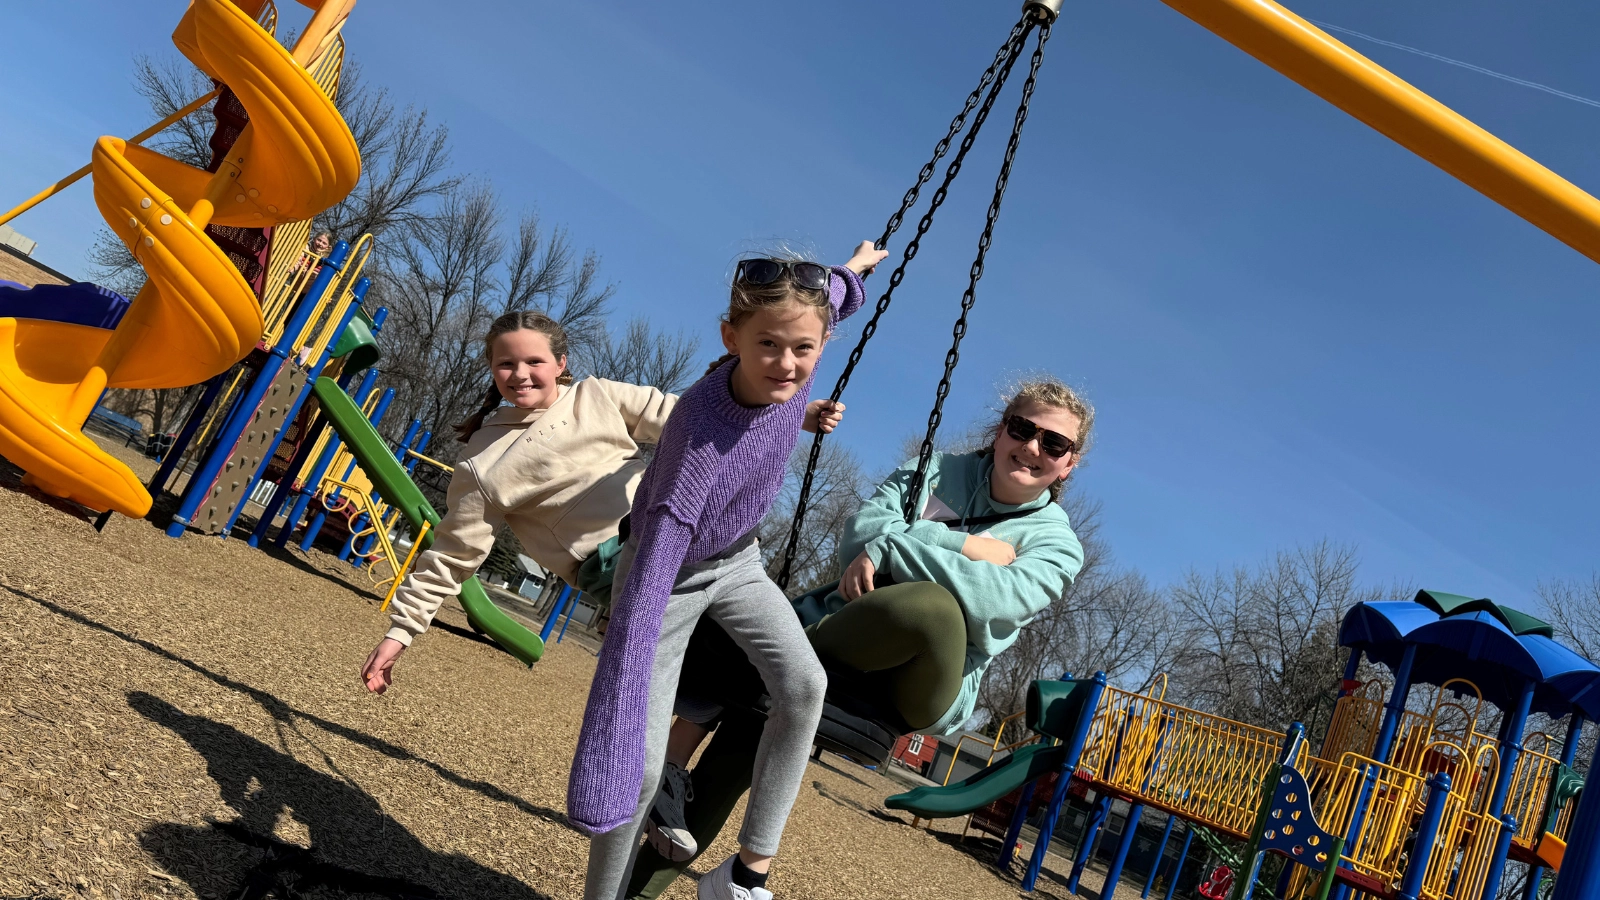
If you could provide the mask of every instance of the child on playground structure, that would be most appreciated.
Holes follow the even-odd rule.
[[[612,618],[589,697],[569,782],[568,815],[592,836],[585,892],[586,900],[613,900],[620,895],[660,784],[683,652],[702,613],[721,624],[770,687],[771,710],[754,764],[754,785],[737,851],[700,881],[701,900],[764,900],[766,875],[802,780],[826,685],[825,675],[782,591],[766,576],[753,532],[775,499],[804,420],[821,415],[825,401],[806,405],[816,365],[832,327],[863,305],[862,276],[887,255],[864,241],[845,265],[831,269],[799,259],[746,259],[738,265],[720,337],[729,353],[684,394],[665,428],[633,503],[630,537],[619,560]]]
[[[510,312],[495,320],[485,338],[485,355],[494,377],[479,411],[456,428],[467,449],[455,468],[447,494],[448,510],[435,532],[435,540],[393,597],[392,627],[367,660],[361,676],[369,689],[380,694],[390,686],[397,657],[429,626],[443,600],[454,595],[488,557],[499,525],[508,522],[529,555],[567,583],[593,588],[599,580],[600,547],[616,536],[646,465],[639,445],[656,442],[677,398],[656,389],[595,378],[575,383],[567,366],[567,337],[560,324],[539,312]]]
[[[1024,382],[1007,402],[987,447],[973,452],[935,454],[918,499],[919,518],[908,526],[902,511],[916,465],[915,459],[892,474],[847,524],[840,544],[841,583],[798,597],[792,611],[821,660],[851,683],[851,694],[904,730],[935,734],[957,731],[971,715],[989,662],[1014,642],[1023,627],[1063,594],[1083,566],[1083,549],[1059,500],[1068,477],[1079,462],[1093,423],[1093,409],[1069,387],[1053,378]],[[694,771],[693,792],[679,818],[688,833],[684,841],[657,827],[635,866],[626,896],[631,900],[653,900],[690,864],[697,848],[710,844],[751,782],[763,725],[751,709],[762,692],[761,677],[744,662],[733,640],[711,622],[701,622],[685,656],[679,702],[683,713],[717,728]],[[688,781],[687,767],[702,731],[676,727],[667,762],[668,780]]]

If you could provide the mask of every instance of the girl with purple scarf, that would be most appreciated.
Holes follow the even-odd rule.
[[[740,646],[770,689],[771,709],[755,762],[754,780],[737,853],[700,881],[701,900],[767,900],[766,874],[802,779],[827,679],[784,594],[765,574],[753,532],[775,499],[802,426],[830,428],[843,409],[808,402],[813,374],[828,333],[863,304],[861,277],[887,255],[864,241],[846,265],[831,268],[796,259],[748,259],[739,264],[721,334],[728,353],[682,396],[668,421],[633,501],[629,539],[619,561],[611,622],[592,686],[569,782],[568,817],[592,836],[585,899],[608,900],[620,896],[660,783],[683,652],[702,613],[714,618]]]

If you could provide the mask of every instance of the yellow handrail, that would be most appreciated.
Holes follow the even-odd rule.
[[[454,470],[451,466],[412,450],[408,449],[405,454],[416,458],[422,462],[431,465],[448,473],[453,474]]]
[[[383,603],[380,608],[380,612],[386,611],[392,600],[405,574],[409,571],[418,552],[422,546],[424,538],[432,527],[432,522],[424,521],[420,529],[413,539],[410,551],[404,562],[395,576]]]

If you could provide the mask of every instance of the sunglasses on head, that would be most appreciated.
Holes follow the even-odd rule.
[[[1026,444],[1038,436],[1041,451],[1047,456],[1053,459],[1058,459],[1076,450],[1076,445],[1073,440],[1057,432],[1042,428],[1030,420],[1019,415],[1012,415],[1006,419],[1006,431],[1009,436]]]
[[[787,275],[791,283],[797,287],[813,290],[826,290],[828,286],[829,270],[824,266],[813,262],[779,260],[763,258],[740,260],[734,281],[758,286],[772,284]]]

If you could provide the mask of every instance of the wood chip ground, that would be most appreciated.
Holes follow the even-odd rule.
[[[452,897],[521,900],[581,897],[586,841],[563,816],[567,773],[595,660],[592,649],[569,638],[530,670],[472,633],[452,609],[399,662],[395,687],[384,697],[367,694],[356,673],[387,622],[359,572],[328,554],[254,550],[238,539],[168,537],[151,521],[116,518],[98,534],[85,510],[22,487],[17,469],[0,464],[0,897],[211,898]],[[900,784],[831,756],[810,767],[770,886],[783,898],[1014,898],[1019,882],[994,870],[995,840],[959,839],[959,819],[922,829],[881,804]],[[1064,861],[1052,855],[1036,897],[1063,897]],[[718,862],[733,849],[731,827],[704,859]],[[154,467],[137,456],[110,446],[146,477]],[[696,883],[685,877],[666,896],[693,898]]]

